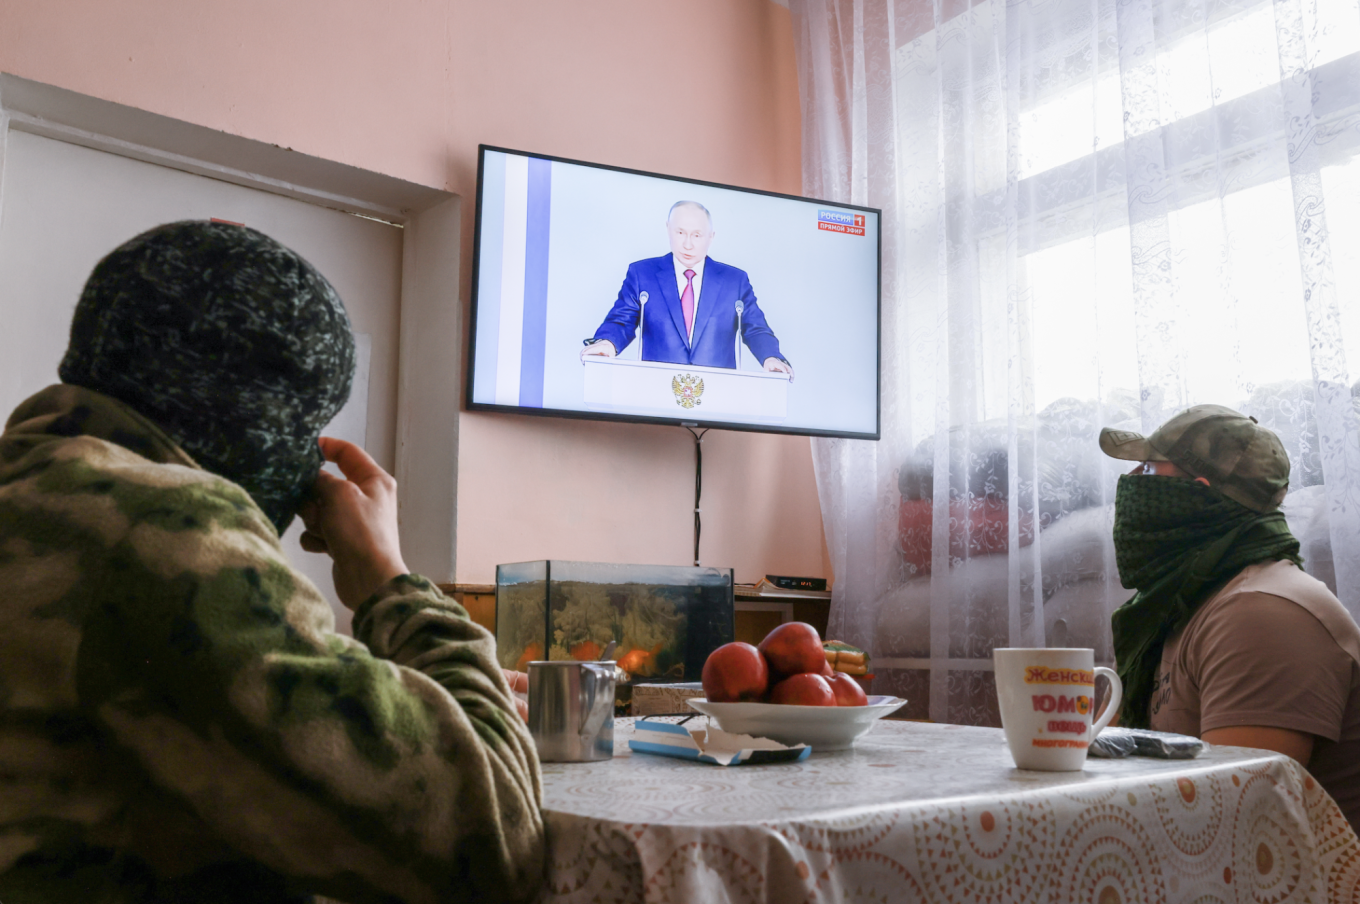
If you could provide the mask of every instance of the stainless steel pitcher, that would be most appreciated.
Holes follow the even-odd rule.
[[[613,722],[616,674],[615,662],[536,661],[528,664],[529,729],[536,745],[540,760],[544,762],[578,762],[610,759],[613,755]]]

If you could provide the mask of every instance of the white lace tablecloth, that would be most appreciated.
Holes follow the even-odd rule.
[[[1083,773],[1044,773],[1015,770],[999,729],[882,721],[850,751],[819,753],[791,765],[719,767],[627,751],[632,719],[616,722],[614,760],[589,764],[544,764],[550,866],[545,901],[713,904],[717,902],[988,902],[1091,902],[1360,902],[1360,842],[1331,798],[1291,758],[1238,748],[1211,748],[1192,761],[1090,759]]]

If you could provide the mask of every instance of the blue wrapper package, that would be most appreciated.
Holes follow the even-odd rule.
[[[802,744],[791,747],[763,738],[732,734],[713,728],[691,730],[681,725],[668,722],[639,719],[634,725],[634,733],[629,742],[630,749],[636,752],[681,758],[718,766],[794,762],[803,760],[811,754],[811,748]]]

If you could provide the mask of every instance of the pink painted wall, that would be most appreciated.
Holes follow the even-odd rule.
[[[217,0],[5,0],[0,5],[0,70],[222,130],[456,192],[465,198],[462,302],[466,310],[478,142],[784,192],[800,192],[799,112],[789,11],[769,0],[495,0],[290,0]],[[545,558],[687,564],[692,536],[693,444],[681,429],[460,413],[458,580],[489,583],[497,562]],[[704,563],[736,567],[738,580],[755,580],[766,572],[830,576],[807,439],[714,431],[705,440]]]

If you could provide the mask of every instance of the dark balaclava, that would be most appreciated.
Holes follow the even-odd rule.
[[[281,534],[291,523],[323,464],[317,441],[321,432],[348,399],[355,366],[355,347],[350,323],[339,297],[324,277],[299,255],[255,229],[227,224],[186,220],[153,228],[115,249],[94,268],[75,311],[68,350],[58,370],[62,381],[115,397],[155,423],[201,466],[244,487]]]

